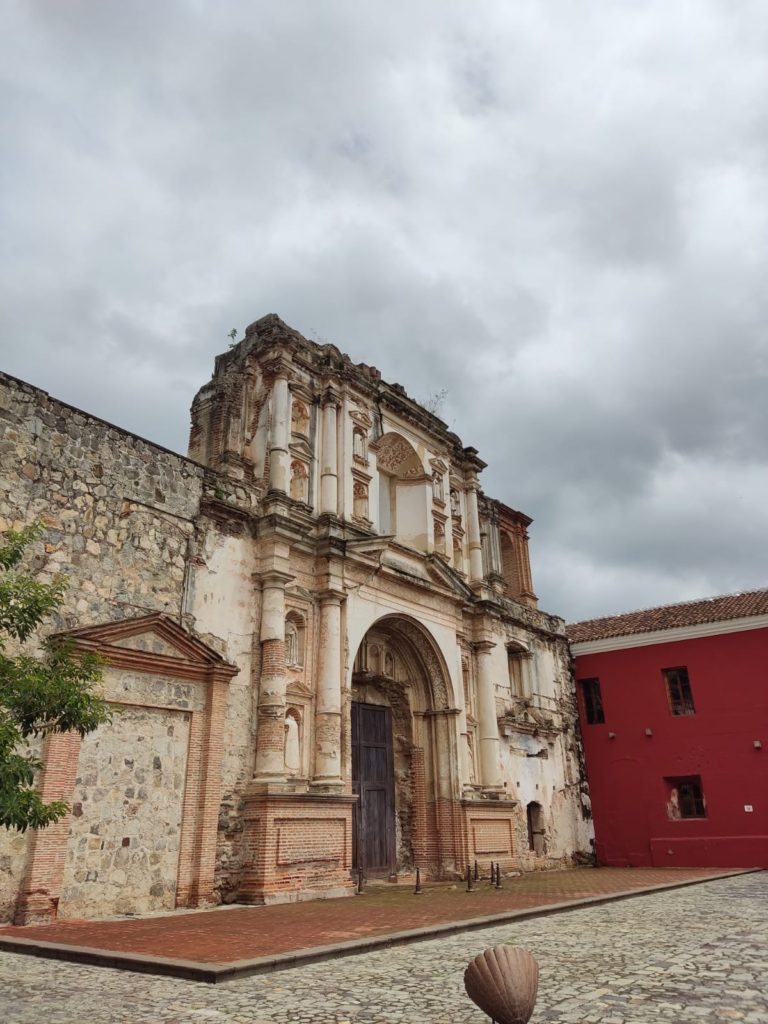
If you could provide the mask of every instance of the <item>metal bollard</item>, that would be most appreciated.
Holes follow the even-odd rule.
[[[421,885],[420,870],[418,866],[416,869],[416,880],[414,892],[414,895],[422,894],[422,887]]]
[[[357,884],[356,895],[360,895],[364,894],[364,876],[362,867],[358,867],[358,877]]]
[[[475,858],[474,865],[474,879],[476,882],[480,878],[478,862]]]
[[[472,878],[472,873],[470,865],[468,863],[466,871],[466,892],[475,892]]]
[[[496,874],[495,889],[501,889],[502,887],[501,873],[500,866],[500,862],[497,862],[496,869]]]

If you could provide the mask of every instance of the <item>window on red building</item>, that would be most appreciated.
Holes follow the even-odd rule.
[[[669,778],[665,780],[669,788],[668,815],[672,818],[701,818],[706,817],[706,811],[700,776],[688,776],[676,778]]]
[[[670,710],[672,715],[680,716],[695,715],[695,710],[690,683],[686,666],[662,670],[666,685]]]
[[[587,723],[590,724],[601,724],[605,722],[605,718],[601,696],[600,683],[598,678],[589,678],[591,679],[580,680],[579,683],[582,693]]]

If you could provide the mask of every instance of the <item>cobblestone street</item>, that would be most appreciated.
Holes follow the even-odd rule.
[[[487,946],[508,942],[525,946],[538,958],[541,969],[539,997],[532,1021],[572,1024],[651,1024],[657,1020],[678,1024],[708,1024],[731,1021],[768,1024],[768,872],[703,883],[681,889],[482,930],[212,986],[95,967],[61,963],[8,953],[0,953],[0,1015],[4,1024],[120,1024],[151,1021],[155,1024],[235,1024],[489,1024],[464,995],[462,977],[467,961]]]

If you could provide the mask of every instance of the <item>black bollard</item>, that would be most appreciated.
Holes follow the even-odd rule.
[[[496,866],[496,876],[495,889],[502,889],[501,873],[500,866],[500,861]]]
[[[420,874],[420,870],[417,866],[416,871],[416,881],[415,886],[414,895],[422,894],[422,890]]]
[[[360,895],[364,894],[364,878],[363,871],[362,867],[358,867],[358,877],[357,884],[356,895]]]
[[[491,885],[494,885],[495,881],[495,866],[493,860],[490,863],[490,875],[489,877]]]
[[[473,885],[471,866],[468,863],[466,871],[466,881],[467,885],[466,892],[475,892]]]
[[[474,862],[474,879],[476,882],[480,878],[478,862],[476,859]]]

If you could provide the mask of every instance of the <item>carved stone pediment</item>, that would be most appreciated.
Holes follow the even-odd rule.
[[[209,645],[193,636],[171,618],[162,613],[154,613],[146,616],[86,627],[58,634],[62,638],[71,640],[76,650],[99,653],[111,666],[179,678],[203,680],[212,679],[228,680],[238,673],[238,667],[227,661]]]
[[[458,573],[440,557],[433,555],[428,555],[425,560],[426,567],[429,573],[436,579],[449,587],[468,601],[472,596],[472,590]]]
[[[371,428],[373,421],[368,412],[362,409],[351,409],[349,414],[353,421],[367,432]]]

